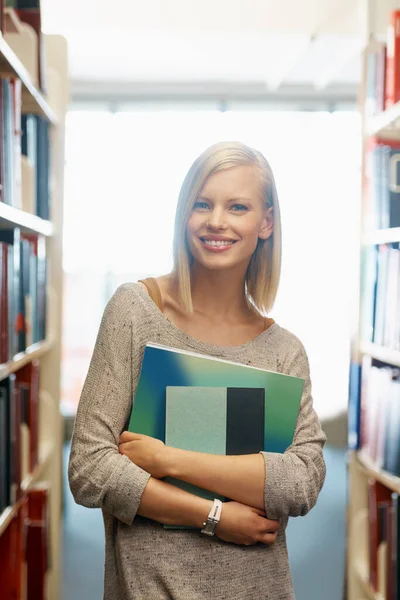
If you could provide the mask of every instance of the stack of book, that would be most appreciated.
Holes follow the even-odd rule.
[[[146,344],[138,386],[134,399],[129,426],[130,431],[155,437],[176,448],[212,454],[232,455],[257,453],[263,450],[273,452],[284,452],[292,443],[305,381],[296,377],[207,356],[154,344]],[[169,480],[173,484],[207,498],[214,498],[214,494],[181,481]]]

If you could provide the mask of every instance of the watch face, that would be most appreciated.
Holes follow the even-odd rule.
[[[202,531],[202,533],[207,534],[205,535],[213,536],[216,527],[216,523],[215,522],[207,521]]]

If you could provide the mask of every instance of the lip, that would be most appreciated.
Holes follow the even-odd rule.
[[[237,240],[221,236],[210,235],[206,235],[198,238],[202,247],[209,252],[216,253],[220,253],[229,251],[235,244]],[[230,241],[234,242],[230,245],[222,246],[212,246],[207,244],[202,240],[223,241]]]
[[[232,242],[238,241],[231,238],[222,236],[207,234],[205,235],[199,236],[200,241],[201,240],[203,239],[213,241],[234,241]]]

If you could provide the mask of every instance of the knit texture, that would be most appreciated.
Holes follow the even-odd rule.
[[[102,509],[104,519],[106,551],[104,600],[267,600],[294,600],[294,595],[286,545],[285,530],[289,516],[305,515],[315,504],[325,478],[325,466],[322,451],[326,439],[312,405],[311,387],[308,359],[302,343],[291,333],[275,323],[249,343],[233,347],[217,346],[196,340],[172,324],[160,311],[145,291],[134,282],[119,287],[106,306],[78,408],[73,436],[69,466],[69,483],[76,502],[88,507]],[[163,525],[137,515],[141,495],[147,484],[150,475],[118,452],[119,435],[127,426],[138,381],[146,342],[154,342],[305,378],[305,385],[293,443],[284,454],[262,452],[266,467],[265,487],[265,506],[268,517],[281,520],[281,527],[275,545],[239,546],[204,536],[197,530],[165,530]]]

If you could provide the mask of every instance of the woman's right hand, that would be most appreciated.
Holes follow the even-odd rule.
[[[240,545],[253,545],[260,542],[270,546],[275,542],[280,525],[279,521],[267,519],[264,511],[235,501],[228,501],[223,504],[220,521],[216,529],[216,534],[221,540]]]

